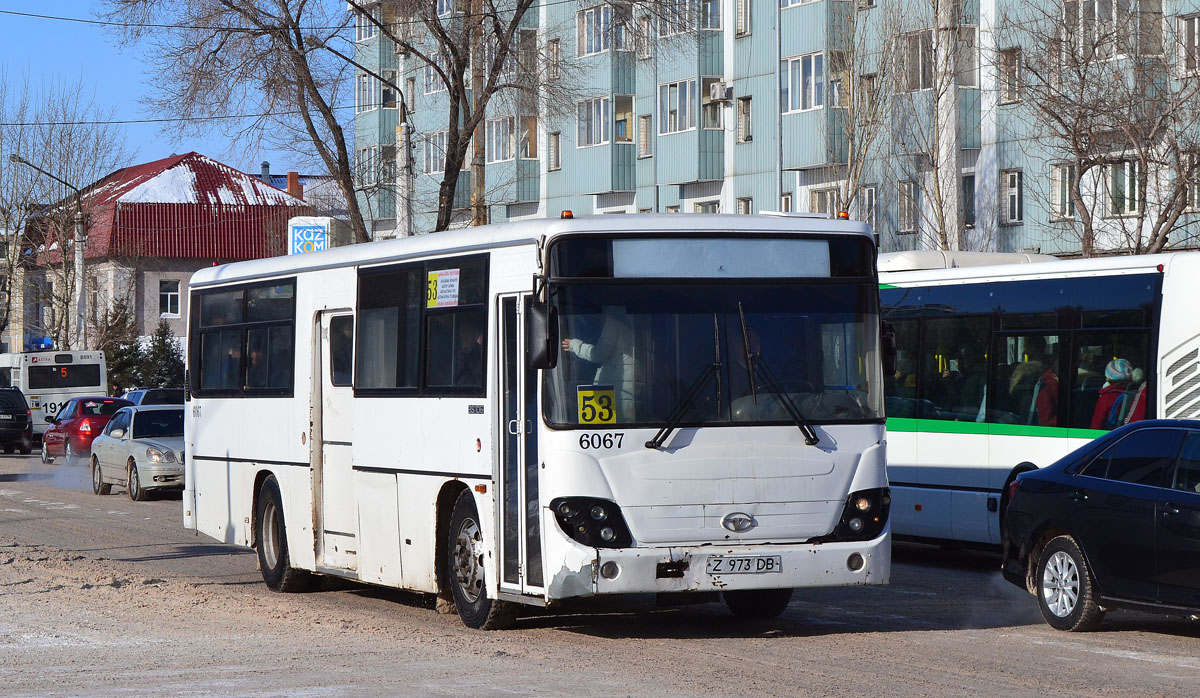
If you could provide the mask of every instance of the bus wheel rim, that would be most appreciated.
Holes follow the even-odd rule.
[[[478,524],[472,519],[465,519],[456,533],[453,557],[453,569],[457,584],[468,602],[475,603],[482,593],[483,581],[482,558],[482,538]]]
[[[278,565],[280,554],[279,525],[277,508],[273,502],[268,501],[264,506],[263,517],[263,538],[261,542],[265,563],[268,568],[273,569]]]

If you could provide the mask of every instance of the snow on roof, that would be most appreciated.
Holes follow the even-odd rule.
[[[121,203],[198,203],[198,196],[195,173],[188,164],[180,164],[144,181],[118,199]]]
[[[115,201],[121,204],[194,204],[268,206],[304,206],[304,202],[247,174],[195,152],[185,154],[122,169],[107,177],[87,194],[93,206],[108,201]]]

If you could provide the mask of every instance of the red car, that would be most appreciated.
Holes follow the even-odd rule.
[[[72,465],[81,455],[85,460],[90,453],[92,441],[103,429],[117,409],[134,404],[125,399],[102,396],[73,397],[55,416],[47,416],[46,421],[52,424],[43,435],[41,457],[43,463],[49,463],[62,454],[65,464]]]

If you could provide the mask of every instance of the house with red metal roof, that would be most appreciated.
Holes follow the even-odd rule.
[[[177,337],[186,334],[187,283],[193,271],[216,264],[286,254],[287,221],[294,216],[313,216],[313,209],[304,200],[194,151],[118,170],[84,189],[82,207],[86,214],[85,273],[86,312],[90,346],[94,344],[95,331],[116,299],[126,299],[135,313],[140,335],[150,335],[161,318],[167,320]],[[21,337],[23,347],[30,348],[48,334],[56,311],[52,298],[73,283],[72,263],[70,250],[73,231],[68,219],[65,225],[46,224],[35,249],[31,249],[23,287],[27,302],[22,324],[10,337]],[[55,207],[71,206],[66,200]]]

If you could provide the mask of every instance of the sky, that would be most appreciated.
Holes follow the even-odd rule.
[[[20,84],[27,75],[34,86],[44,83],[63,82],[70,84],[79,81],[94,94],[95,101],[101,108],[113,110],[116,120],[131,121],[153,117],[139,101],[154,89],[139,46],[122,47],[117,44],[114,33],[101,25],[0,14],[0,70],[7,72],[10,83]],[[121,125],[132,160],[128,164],[133,165],[191,151],[196,151],[243,171],[257,173],[263,160],[270,161],[273,174],[298,169],[290,162],[295,155],[266,151],[230,153],[229,140],[218,133],[210,133],[202,137],[187,135],[177,139],[172,125],[132,123]],[[90,0],[0,0],[0,11],[18,12],[94,20],[93,8],[98,4]]]

